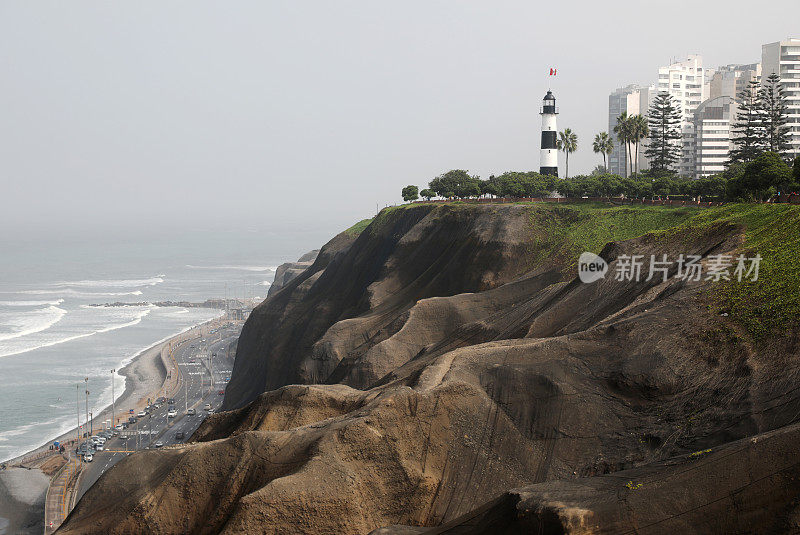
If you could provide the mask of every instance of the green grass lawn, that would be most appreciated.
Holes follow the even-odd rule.
[[[718,223],[730,223],[744,228],[744,242],[740,252],[749,258],[759,254],[761,258],[758,281],[744,280],[721,281],[713,286],[711,293],[720,312],[726,312],[743,325],[756,341],[762,340],[770,334],[781,331],[798,322],[800,315],[800,206],[783,204],[732,204],[701,211],[676,229],[694,232]]]
[[[673,227],[684,222],[704,209],[697,207],[681,207],[642,205],[611,206],[603,203],[563,203],[555,204],[531,203],[531,226],[534,237],[531,246],[531,267],[536,267],[546,261],[557,261],[563,265],[566,271],[572,270],[577,264],[578,256],[585,251],[597,253],[609,242],[627,240],[652,232]]]
[[[362,233],[369,225],[373,220],[373,218],[370,218],[359,221],[352,226],[344,231],[345,234],[352,237],[356,237]]]
[[[603,203],[582,203],[518,203],[530,206],[530,241],[528,255],[531,270],[547,262],[562,266],[565,274],[573,273],[580,253],[587,251],[598,253],[608,242],[627,240],[647,234],[689,240],[693,234],[706,232],[711,226],[723,224],[735,225],[743,230],[744,242],[739,252],[750,258],[758,253],[761,257],[758,281],[735,279],[712,284],[706,292],[720,313],[726,312],[746,329],[756,342],[771,334],[786,329],[800,319],[800,206],[761,204],[732,204],[709,208],[693,206],[630,205],[614,206]],[[396,210],[426,208],[431,205],[416,203],[384,209],[376,220],[384,219]],[[494,209],[503,205],[458,203],[434,205],[472,209]],[[362,220],[345,232],[355,235],[365,229],[372,220]]]

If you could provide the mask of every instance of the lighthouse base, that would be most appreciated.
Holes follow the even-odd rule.
[[[557,177],[558,177],[558,167],[540,167],[540,172],[538,172],[542,175],[551,175]]]

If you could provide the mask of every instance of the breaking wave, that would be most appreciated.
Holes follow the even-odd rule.
[[[25,307],[40,306],[49,305],[56,306],[62,304],[64,301],[64,299],[59,299],[54,301],[0,301],[0,306],[11,307]]]
[[[113,323],[104,327],[87,332],[76,334],[70,334],[54,338],[44,339],[35,337],[39,339],[26,339],[18,340],[17,343],[0,343],[0,357],[5,357],[56,345],[75,340],[85,338],[99,334],[137,325],[151,312],[151,308],[147,307],[137,312],[133,318],[121,323]],[[42,331],[57,323],[54,321],[47,326],[25,333],[26,334],[34,334]],[[18,334],[10,338],[0,338],[2,342],[23,336],[23,334]]]
[[[61,320],[67,311],[56,306],[52,305],[41,309],[30,311],[0,314],[0,324],[4,328],[0,333],[0,341],[4,341],[22,337],[40,332],[49,328]]]
[[[187,264],[186,267],[192,269],[222,270],[237,270],[258,272],[269,271],[275,271],[278,266],[263,266],[241,265],[227,265],[205,266],[200,266]]]
[[[127,292],[84,292],[68,288],[64,289],[52,288],[54,289],[24,290],[17,293],[21,294],[34,295],[56,295],[68,297],[88,298],[101,297],[110,297],[123,296],[142,295],[142,291],[138,290]]]

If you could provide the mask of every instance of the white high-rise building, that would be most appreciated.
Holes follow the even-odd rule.
[[[723,95],[703,101],[696,109],[694,113],[695,151],[695,170],[691,177],[700,178],[723,172],[729,159],[731,144],[731,124],[735,116],[735,101],[730,95]]]
[[[673,63],[659,68],[657,91],[662,92],[667,92],[673,97],[681,113],[681,155],[678,166],[678,171],[681,176],[695,176],[695,153],[694,112],[701,103],[708,98],[707,92],[709,87],[706,83],[701,55],[689,55],[687,60]]]
[[[614,132],[618,118],[625,111],[629,116],[639,114],[646,116],[656,92],[655,84],[645,87],[633,84],[616,90],[609,95],[608,120],[608,132],[614,141],[614,148],[608,159],[609,173],[625,176],[630,172],[626,147],[621,143]],[[642,144],[639,152],[638,169],[646,169],[648,165]]]
[[[738,110],[736,96],[749,85],[750,81],[760,81],[761,64],[755,63],[746,65],[734,64],[719,67],[709,76],[710,69],[706,69],[706,91],[709,97],[694,110],[694,157],[695,165],[694,178],[700,178],[723,172],[730,156],[732,132],[732,126],[735,121]]]
[[[789,38],[782,41],[762,45],[762,84],[772,72],[778,74],[784,89],[788,107],[788,125],[790,129],[790,135],[791,155],[795,157],[800,155],[800,38]]]

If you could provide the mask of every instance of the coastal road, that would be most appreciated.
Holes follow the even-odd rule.
[[[131,434],[130,438],[115,437],[106,442],[104,451],[95,452],[93,462],[85,463],[78,491],[78,499],[95,483],[104,472],[136,450],[154,448],[157,441],[167,445],[186,442],[210,411],[203,410],[206,404],[210,404],[212,411],[218,409],[224,397],[217,392],[225,388],[233,366],[235,352],[230,348],[237,338],[241,329],[240,324],[211,334],[205,339],[193,338],[173,348],[173,356],[182,376],[181,387],[174,397],[177,417],[168,418],[168,404],[164,403],[158,408],[153,408],[147,416],[141,418],[127,429]],[[194,408],[196,415],[188,415],[186,410]],[[175,437],[183,432],[183,439]],[[121,411],[126,411],[126,407],[120,407]]]

